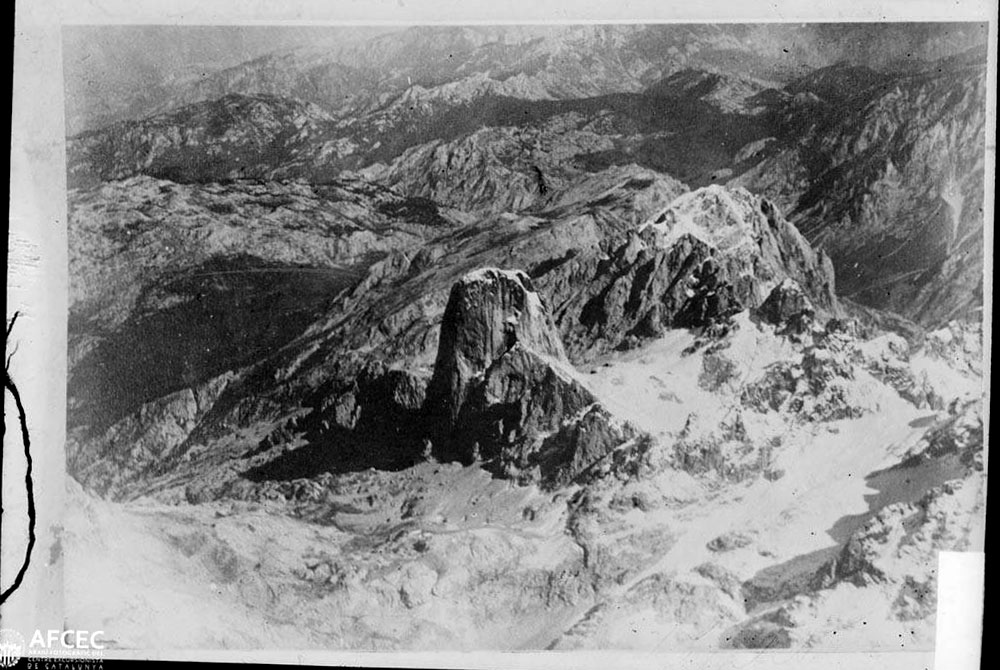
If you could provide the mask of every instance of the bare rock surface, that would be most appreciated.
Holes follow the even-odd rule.
[[[439,453],[449,458],[472,459],[472,448],[502,473],[535,477],[550,485],[568,483],[636,434],[633,428],[615,422],[607,412],[599,408],[593,395],[573,379],[570,366],[547,308],[526,274],[486,268],[467,275],[454,285],[443,318],[439,348],[425,408]]]

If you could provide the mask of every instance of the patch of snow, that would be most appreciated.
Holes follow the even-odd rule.
[[[669,248],[684,236],[689,235],[721,250],[733,250],[739,247],[753,245],[753,230],[750,222],[760,214],[754,196],[742,188],[731,189],[716,183],[679,196],[648,222],[640,226],[640,230],[651,229],[656,232],[658,246]]]

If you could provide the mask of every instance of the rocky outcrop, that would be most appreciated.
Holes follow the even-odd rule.
[[[444,315],[434,374],[430,385],[428,402],[431,410],[448,409],[453,424],[464,406],[472,380],[481,377],[518,345],[532,354],[548,357],[557,362],[566,362],[565,353],[546,310],[527,275],[522,272],[506,272],[493,269],[486,269],[464,276],[452,289]]]
[[[781,445],[781,438],[754,430],[749,430],[742,413],[738,411],[734,417],[717,422],[697,414],[690,414],[673,445],[670,461],[674,468],[696,475],[738,482],[752,479],[762,476],[769,480],[779,479],[783,474],[773,467],[773,455]]]
[[[945,362],[951,367],[966,374],[981,375],[983,368],[983,343],[982,324],[976,321],[952,321],[944,326],[927,334],[924,340],[922,349],[928,357]]]
[[[807,332],[811,328],[815,315],[815,311],[809,298],[797,283],[791,279],[786,279],[780,284],[774,288],[757,311],[761,318],[777,327],[779,331],[800,334]]]
[[[103,495],[114,497],[122,493],[124,484],[157,468],[165,462],[182,459],[190,446],[188,440],[225,390],[234,375],[226,373],[203,384],[176,392],[142,405],[137,411],[97,435],[88,435],[85,427],[71,430],[67,438],[67,467],[78,479]]]
[[[671,327],[705,327],[718,325],[740,310],[760,306],[775,286],[786,279],[795,280],[819,314],[832,315],[841,312],[834,293],[834,277],[829,259],[821,252],[816,252],[772,204],[741,189],[710,186],[680,196],[608,254],[598,251],[578,255],[539,279],[540,286],[554,297],[554,314],[571,355],[585,357],[599,351],[632,346]]]
[[[562,345],[546,308],[526,273],[488,268],[469,273],[454,285],[444,314],[438,352],[424,410],[434,454],[442,458],[469,461],[481,457],[493,471],[556,485],[570,481],[636,434],[633,428],[618,423],[596,404],[596,398],[574,379]]]
[[[848,418],[856,418],[878,410],[878,400],[873,394],[872,379],[856,368],[848,353],[820,345],[811,345],[805,349],[800,360],[793,362],[779,362],[769,366],[762,377],[744,386],[741,393],[741,400],[744,406],[760,412],[777,411],[789,412],[809,421],[833,421]]]
[[[377,363],[364,369],[347,390],[338,394],[320,408],[323,416],[331,415],[333,423],[351,431],[365,426],[369,432],[377,427],[389,425],[404,428],[413,423],[412,414],[420,410],[425,400],[427,380],[405,370],[391,369]]]

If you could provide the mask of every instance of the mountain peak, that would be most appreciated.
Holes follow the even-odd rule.
[[[502,270],[495,268],[483,268],[466,274],[452,286],[443,317],[434,376],[430,386],[432,395],[437,392],[448,396],[453,410],[461,405],[471,379],[481,375],[503,356],[516,346],[556,361],[566,361],[566,355],[550,315],[527,274],[519,270]]]

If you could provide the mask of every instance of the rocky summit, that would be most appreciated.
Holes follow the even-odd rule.
[[[439,348],[425,406],[430,429],[440,436],[438,452],[447,458],[460,460],[496,458],[502,475],[510,476],[523,470],[546,483],[571,481],[637,432],[630,425],[617,425],[587,389],[577,381],[547,309],[526,274],[488,268],[468,274],[454,285],[442,321]]]
[[[988,349],[983,346],[986,36],[978,24],[679,25],[441,27],[285,35],[269,50],[212,67],[136,54],[142,73],[100,70],[111,49],[128,49],[119,32],[74,27],[67,53],[69,319],[67,434],[68,501],[63,557],[67,627],[103,631],[118,647],[364,650],[798,649],[854,651],[927,650],[934,647],[938,551],[983,550]],[[116,94],[96,101],[74,72]],[[212,28],[221,51],[229,29]]]

